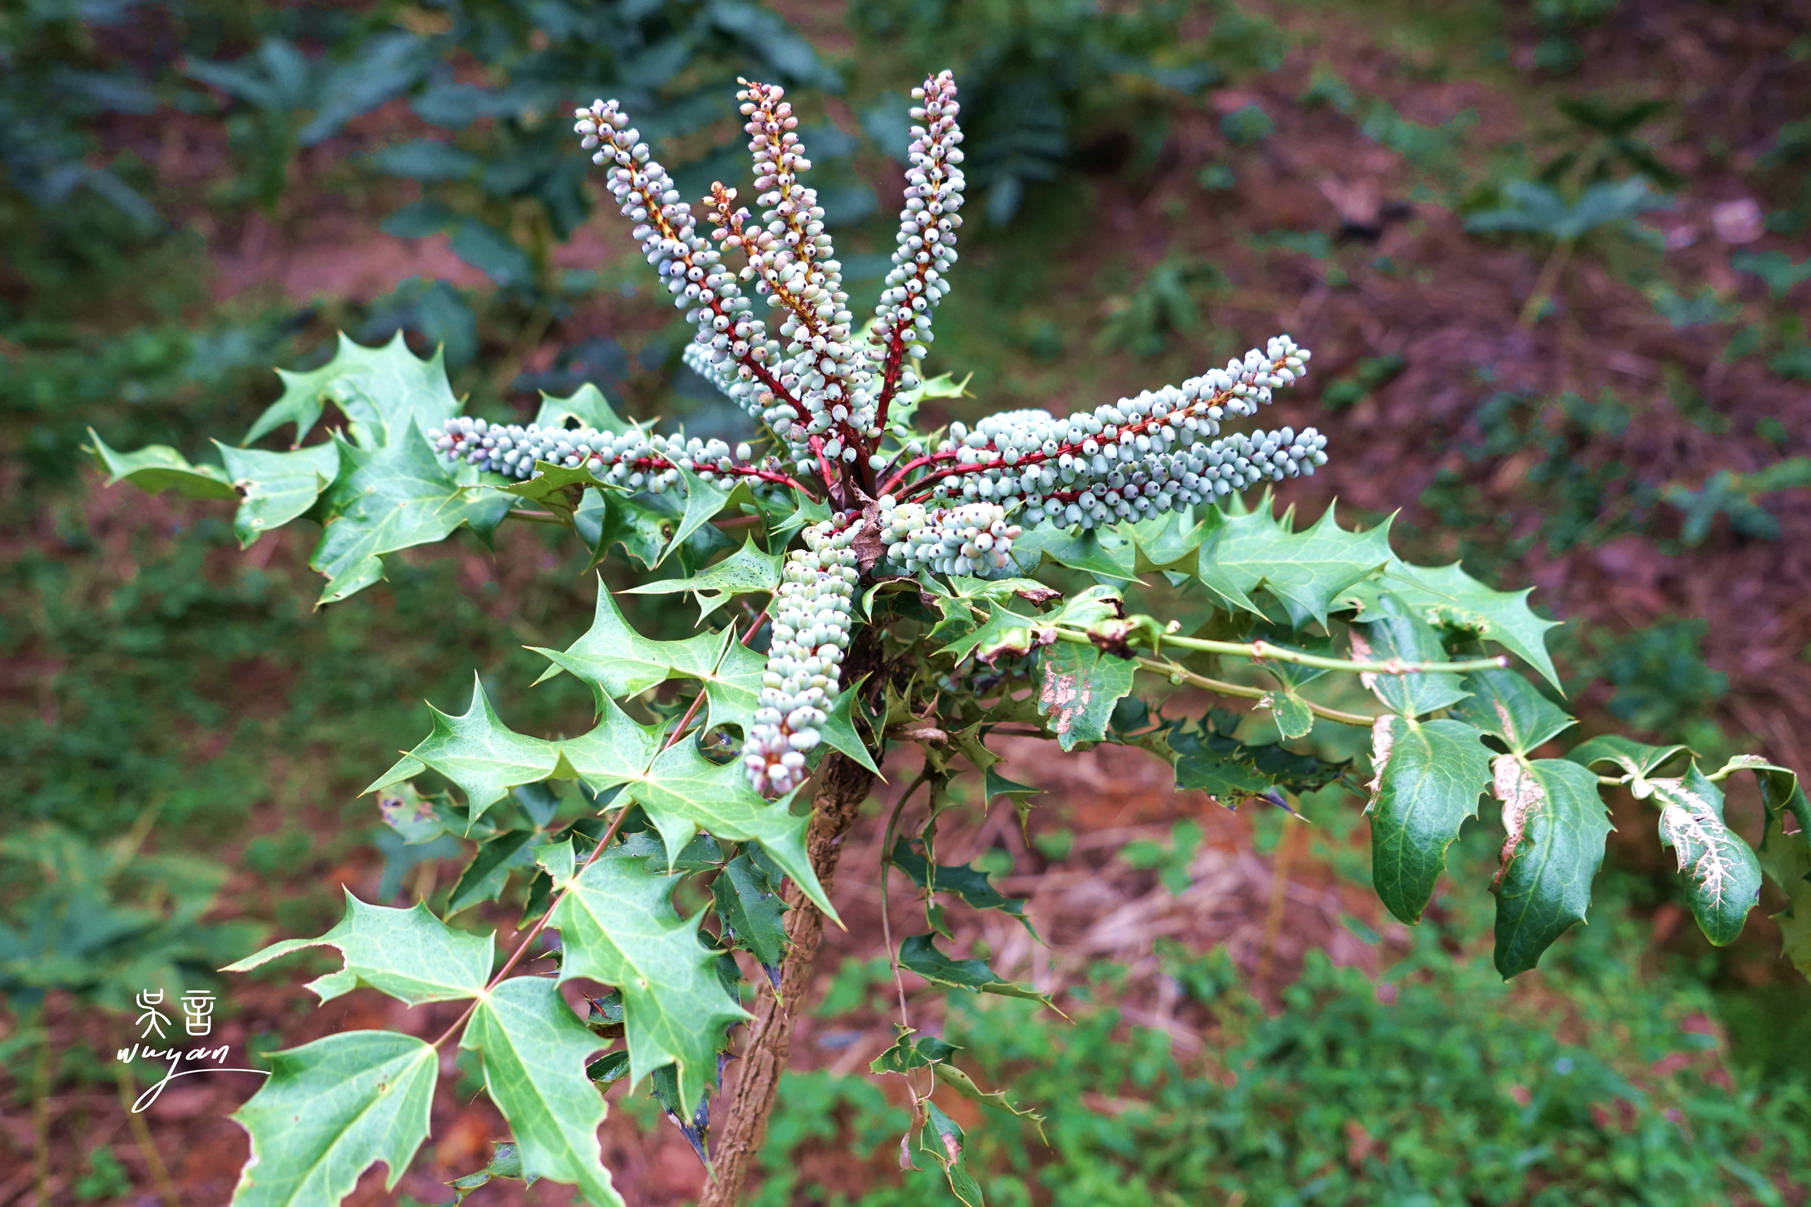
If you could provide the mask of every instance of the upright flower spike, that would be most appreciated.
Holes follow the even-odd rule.
[[[933,310],[948,290],[947,274],[957,258],[955,245],[964,188],[962,133],[955,120],[959,111],[952,72],[946,70],[926,79],[911,95],[920,104],[911,109],[913,141],[910,146],[905,199],[895,250],[872,331],[878,384],[872,404],[859,407],[857,422],[876,435],[884,426],[892,398],[918,385],[914,362],[924,356],[933,338],[931,323]]]
[[[722,265],[719,252],[698,233],[690,206],[682,200],[668,172],[656,161],[615,100],[599,100],[575,112],[575,129],[584,148],[594,150],[593,161],[607,170],[607,184],[625,216],[631,220],[643,253],[698,331],[696,339],[707,351],[714,381],[795,449],[801,445],[809,412],[777,374],[779,349],[739,288],[735,275]]]
[[[865,376],[851,342],[852,313],[816,191],[800,179],[810,165],[796,130],[798,121],[781,87],[740,79],[743,88],[738,94],[755,175],[756,202],[762,209],[760,226],[746,226],[743,213],[730,210],[734,190],[712,189],[720,241],[742,248],[759,292],[764,293],[777,316],[787,358],[782,379],[812,414],[806,430],[835,442],[834,459],[853,463],[865,433],[851,425],[853,399]]]

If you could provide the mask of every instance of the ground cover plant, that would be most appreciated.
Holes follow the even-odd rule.
[[[1387,523],[1350,531],[1328,511],[1306,524],[1267,493],[1326,461],[1316,430],[1223,431],[1304,375],[1310,356],[1285,334],[1187,382],[1066,414],[1024,408],[924,432],[918,407],[960,387],[917,372],[954,269],[965,182],[954,80],[941,72],[913,93],[913,140],[896,250],[872,321],[858,329],[789,104],[777,87],[746,82],[739,98],[755,168],[754,215],[718,184],[695,214],[615,101],[578,110],[575,124],[648,259],[698,332],[687,361],[765,429],[758,442],[688,436],[622,420],[595,388],[547,400],[531,425],[463,415],[438,359],[345,341],[327,366],[284,376],[284,394],[214,466],[158,446],[124,454],[92,436],[99,463],[118,481],[238,502],[234,528],[246,545],[302,516],[323,525],[312,561],[330,605],[378,583],[392,554],[470,530],[488,542],[508,523],[566,528],[601,563],[621,556],[645,570],[636,592],[690,596],[700,610],[694,637],[655,641],[632,629],[600,580],[593,626],[567,648],[541,648],[546,674],[588,687],[594,716],[555,738],[510,729],[479,682],[463,714],[434,710],[429,735],[370,785],[386,822],[408,843],[469,843],[474,853],[446,914],[526,881],[528,909],[507,957],[495,960],[496,934],[347,896],[345,919],[320,937],[285,939],[231,966],[245,972],[307,947],[335,948],[344,965],[310,986],[325,1001],[363,984],[411,1005],[458,1002],[462,1012],[434,1043],[394,1030],[351,1030],[272,1056],[273,1076],[238,1114],[253,1143],[236,1202],[338,1201],[379,1161],[393,1187],[422,1143],[442,1045],[473,1051],[514,1145],[493,1172],[572,1183],[591,1202],[620,1202],[595,1140],[609,1081],[647,1081],[711,1165],[706,1203],[736,1202],[775,1098],[800,988],[809,977],[844,837],[891,747],[920,746],[923,767],[893,794],[880,878],[924,899],[925,932],[884,940],[902,1002],[897,1043],[873,1063],[910,1089],[902,1161],[940,1171],[956,1198],[978,1203],[982,1189],[949,1098],[1009,1099],[979,1088],[947,1041],[912,1028],[901,974],[977,993],[1041,998],[950,947],[949,902],[1019,913],[976,868],[938,863],[938,820],[963,776],[980,776],[982,800],[1027,795],[994,770],[996,734],[1137,747],[1172,765],[1177,787],[1292,809],[1304,794],[1347,783],[1368,797],[1374,888],[1392,914],[1412,922],[1432,900],[1448,848],[1488,792],[1508,833],[1494,878],[1496,969],[1525,973],[1585,913],[1610,826],[1602,792],[1625,789],[1652,808],[1700,930],[1715,945],[1734,941],[1770,874],[1789,902],[1780,927],[1803,965],[1810,810],[1793,772],[1752,755],[1703,766],[1687,748],[1601,736],[1568,749],[1553,744],[1572,724],[1529,592],[1500,592],[1453,566],[1415,566],[1391,551]],[[1722,783],[1752,773],[1765,806],[1756,849],[1724,819]],[[1368,767],[1330,757],[1304,740],[1331,725],[1368,733]],[[1168,685],[1250,705],[1184,711]]]

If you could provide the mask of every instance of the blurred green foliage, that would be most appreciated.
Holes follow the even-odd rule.
[[[1456,955],[1438,923],[1416,928],[1412,953],[1376,974],[1333,964],[1315,949],[1274,1014],[1253,1000],[1224,951],[1201,955],[1159,940],[1165,976],[1183,991],[1185,1030],[1210,1039],[1196,1055],[1161,1031],[1128,1023],[1113,1005],[1124,970],[1101,965],[1072,1024],[1025,1004],[951,995],[942,1033],[981,1084],[1012,1084],[1016,1103],[1045,1112],[1049,1146],[1013,1115],[989,1109],[967,1128],[970,1166],[997,1172],[985,1185],[990,1204],[1181,1204],[1211,1201],[1306,1204],[1511,1202],[1532,1204],[1729,1202],[1788,1203],[1810,1151],[1803,1137],[1811,1116],[1811,1085],[1799,1071],[1744,1068],[1702,1027],[1715,1004],[1701,986],[1641,969],[1638,925],[1623,918],[1599,921],[1546,979],[1552,998],[1511,1000],[1484,959]],[[908,1174],[905,1184],[862,1193],[814,1180],[794,1156],[808,1142],[879,1164],[890,1159],[908,1114],[866,1079],[814,1072],[788,1074],[763,1157],[767,1180],[755,1202],[767,1207],[806,1199],[840,1207],[899,1207],[921,1201],[932,1173]]]

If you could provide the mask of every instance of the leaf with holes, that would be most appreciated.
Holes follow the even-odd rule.
[[[1493,793],[1501,803],[1506,836],[1492,890],[1497,898],[1494,959],[1498,972],[1506,978],[1534,968],[1542,953],[1569,927],[1585,920],[1593,880],[1601,864],[1611,823],[1598,793],[1596,776],[1576,763],[1558,759],[1528,760],[1514,753],[1497,756],[1493,763]]]
[[[1374,886],[1381,900],[1399,920],[1412,923],[1419,919],[1444,868],[1447,847],[1457,838],[1465,820],[1476,816],[1479,798],[1490,777],[1489,757],[1477,728],[1448,718],[1423,722],[1392,715],[1378,718],[1373,727],[1373,778],[1366,812],[1371,818]]]
[[[338,475],[340,460],[338,445],[332,441],[284,452],[237,448],[215,441],[227,474],[242,500],[234,519],[234,529],[242,547],[249,546],[264,534],[306,513]]]

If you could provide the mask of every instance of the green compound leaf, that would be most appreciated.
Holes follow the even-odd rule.
[[[338,444],[330,441],[287,452],[237,448],[215,441],[227,474],[242,498],[233,525],[241,547],[248,547],[264,534],[306,513],[338,474],[340,461]]]
[[[1049,997],[1028,986],[1002,979],[981,959],[954,959],[935,948],[933,935],[927,933],[908,937],[899,948],[900,966],[930,982],[971,991],[1039,1001],[1054,1010],[1054,1005]]]
[[[457,414],[460,406],[448,383],[440,350],[428,361],[413,356],[399,331],[385,346],[360,346],[341,332],[334,358],[320,369],[304,372],[277,370],[285,391],[250,428],[242,442],[246,446],[288,424],[295,425],[294,445],[317,423],[329,402],[347,416],[353,441],[366,448],[406,442],[411,424],[426,432]]]
[[[153,494],[172,488],[184,497],[204,499],[236,498],[237,494],[223,472],[214,466],[192,464],[176,450],[164,445],[152,445],[132,453],[119,453],[109,447],[91,427],[87,435],[100,467],[109,475],[108,485],[126,481]]]
[[[1231,606],[1263,615],[1251,596],[1262,589],[1278,600],[1298,627],[1311,619],[1325,624],[1329,610],[1341,593],[1393,560],[1388,541],[1389,520],[1362,531],[1347,531],[1337,524],[1332,504],[1313,525],[1302,532],[1291,531],[1293,509],[1276,519],[1267,498],[1256,510],[1230,513],[1201,547],[1197,573],[1202,583]]]
[[[1503,742],[1513,753],[1526,755],[1577,722],[1543,695],[1521,675],[1504,668],[1468,673],[1464,686],[1471,695],[1454,706],[1455,715]]]
[[[455,783],[466,796],[473,822],[513,787],[550,778],[560,765],[560,744],[518,733],[503,725],[483,690],[482,682],[474,677],[473,693],[466,712],[455,717],[429,705],[433,718],[432,732],[395,767],[365,791],[376,791],[417,773],[414,764],[430,768]]]
[[[754,792],[739,762],[716,764],[703,757],[692,742],[681,742],[662,751],[645,778],[630,784],[626,790],[643,808],[661,836],[671,862],[701,828],[721,840],[759,842],[767,854],[829,918],[837,918],[811,866],[803,843],[809,817],[793,814],[788,807],[790,796],[770,803]]]
[[[1063,751],[1073,750],[1078,743],[1103,741],[1115,706],[1131,692],[1138,664],[1131,659],[1111,655],[1093,645],[1061,641],[1042,650],[1037,663],[1038,709]]]
[[[712,891],[719,918],[735,942],[750,951],[772,976],[783,958],[786,944],[784,925],[785,905],[777,890],[759,864],[745,852],[730,860],[712,883]]]
[[[1759,861],[1752,848],[1724,822],[1722,792],[1692,764],[1681,778],[1653,778],[1646,783],[1661,807],[1659,827],[1662,844],[1676,852],[1679,872],[1685,881],[1693,915],[1705,936],[1715,946],[1725,946],[1738,938],[1750,910],[1757,902],[1762,878]]]
[[[1301,794],[1317,790],[1336,780],[1346,771],[1347,763],[1331,763],[1314,756],[1292,752],[1277,744],[1253,745],[1234,737],[1240,720],[1239,714],[1213,711],[1193,725],[1181,721],[1171,722],[1159,730],[1130,739],[1128,743],[1147,749],[1172,763],[1178,790],[1202,790],[1229,808],[1251,798],[1267,798],[1280,805],[1281,800],[1272,794],[1279,790]]]
[[[1387,595],[1434,625],[1473,633],[1504,647],[1535,668],[1556,690],[1561,687],[1546,645],[1546,633],[1559,623],[1541,619],[1526,604],[1533,587],[1516,592],[1497,591],[1469,576],[1458,562],[1438,567],[1415,566],[1391,556],[1380,574],[1357,585],[1343,597],[1359,606],[1361,616],[1367,620]]]
[[[685,544],[688,538],[730,506],[744,503],[753,508],[755,504],[754,496],[745,481],[739,479],[728,487],[703,479],[691,470],[678,466],[677,471],[685,486],[685,509],[671,539],[659,558],[662,562]]]
[[[233,1207],[312,1207],[340,1202],[350,1195],[363,1172],[380,1161],[386,1166],[385,1189],[393,1191],[428,1133],[438,1062],[434,1048],[416,1037],[388,1031],[360,1030],[332,1035],[304,1046],[270,1053],[271,1077],[232,1117],[248,1132],[251,1151],[232,1199]]]
[[[1375,771],[1367,813],[1371,817],[1374,885],[1381,900],[1396,918],[1411,924],[1419,919],[1444,868],[1447,848],[1458,836],[1464,820],[1476,816],[1479,798],[1490,777],[1489,756],[1476,727],[1449,719],[1421,722],[1395,715],[1379,717],[1373,727],[1373,760]]]
[[[504,980],[480,1000],[462,1036],[461,1046],[479,1051],[487,1092],[512,1129],[525,1178],[543,1178],[575,1185],[593,1207],[624,1207],[608,1173],[602,1166],[597,1131],[605,1116],[604,1100],[587,1075],[587,1057],[607,1043],[584,1026],[563,1001],[552,979],[522,976]]]
[[[1355,660],[1431,663],[1449,661],[1434,629],[1418,616],[1402,612],[1395,600],[1386,600],[1375,614],[1375,620],[1353,624],[1350,639]],[[1460,675],[1451,671],[1407,674],[1365,673],[1360,679],[1387,707],[1406,716],[1419,716],[1451,705],[1466,696]]]
[[[1601,865],[1611,821],[1599,796],[1596,776],[1577,763],[1558,759],[1528,760],[1518,754],[1505,754],[1493,760],[1493,793],[1500,802],[1507,835],[1492,888],[1497,898],[1494,959],[1497,970],[1506,979],[1535,967],[1542,953],[1569,927],[1585,920],[1594,878]]]
[[[411,1005],[472,998],[482,992],[493,962],[493,936],[459,932],[445,925],[421,902],[406,910],[363,903],[346,890],[346,914],[338,925],[317,938],[281,940],[222,969],[227,972],[245,972],[306,947],[327,946],[341,951],[345,967],[307,985],[324,1003],[363,984]]]
[[[682,1116],[689,1117],[717,1076],[716,1058],[727,1026],[749,1016],[726,991],[716,971],[718,954],[697,940],[702,914],[682,920],[672,906],[672,893],[680,877],[650,872],[638,858],[606,857],[594,861],[574,878],[555,881],[555,891],[564,891],[549,923],[562,934],[564,952],[559,981],[583,976],[618,988],[622,1000],[632,1085],[669,1063],[675,1067]]]
[[[319,603],[337,602],[383,578],[382,554],[443,540],[460,526],[469,526],[484,536],[493,531],[511,504],[507,496],[478,485],[461,485],[437,457],[428,441],[415,429],[396,442],[376,448],[359,447],[334,433],[340,452],[341,475],[323,495],[329,518],[309,565],[329,578]]]
[[[693,678],[703,683],[708,700],[707,725],[731,722],[746,725],[756,706],[765,667],[764,659],[739,643],[733,630],[701,633],[682,640],[647,639],[630,626],[600,577],[593,623],[588,631],[564,651],[530,646],[553,664],[537,683],[567,671],[591,687],[600,707],[605,699],[628,699],[671,678]]]

